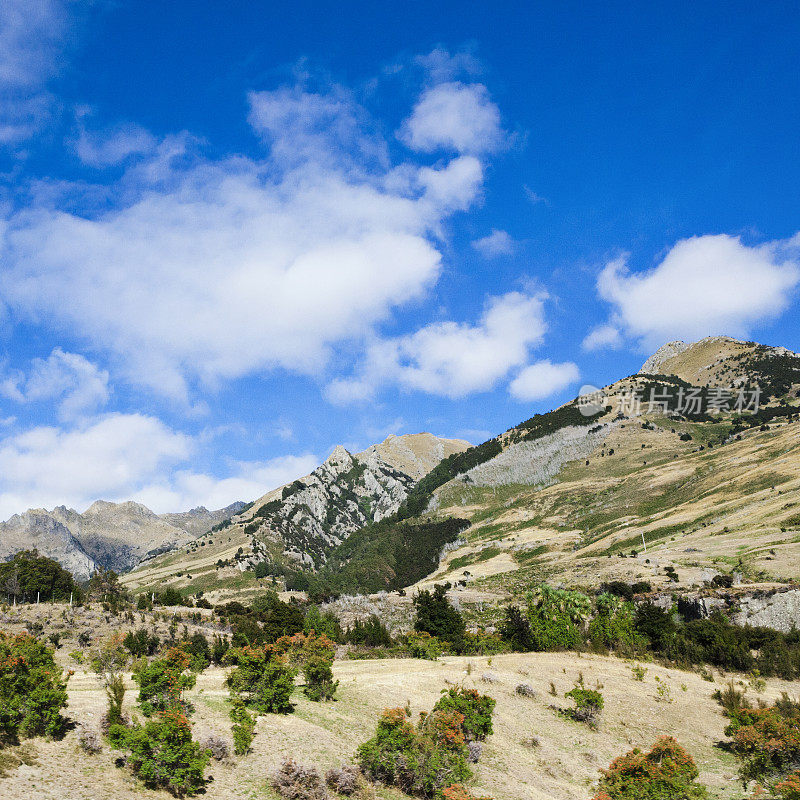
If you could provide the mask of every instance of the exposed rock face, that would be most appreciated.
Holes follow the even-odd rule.
[[[511,484],[544,485],[553,481],[566,463],[588,457],[604,440],[614,426],[613,423],[594,426],[590,428],[570,426],[531,442],[515,443],[490,460],[469,470],[465,476],[471,483],[481,486],[498,486]]]
[[[0,524],[0,558],[8,558],[21,549],[37,549],[41,554],[56,560],[81,580],[87,579],[99,566],[121,572],[129,570],[146,558],[175,549],[204,533],[215,524],[241,509],[242,503],[215,512],[199,509],[181,514],[159,516],[143,505],[133,502],[116,503],[97,501],[83,513],[61,506],[49,511],[42,509],[29,511]]]
[[[668,343],[659,348],[654,354],[649,357],[639,370],[639,374],[661,374],[661,369],[665,362],[690,348],[690,345],[680,340],[676,340]]]
[[[0,525],[0,559],[10,559],[17,551],[35,549],[41,554],[56,560],[79,580],[87,580],[97,568],[96,562],[83,548],[79,541],[65,524],[52,514],[43,509],[35,509],[14,516]]]
[[[370,522],[379,521],[397,510],[415,482],[448,455],[468,449],[469,443],[459,440],[440,439],[430,434],[417,434],[408,436],[390,436],[383,442],[355,455],[350,454],[343,446],[337,446],[324,463],[309,475],[262,497],[237,519],[251,539],[253,553],[249,563],[259,563],[277,545],[292,559],[302,563],[320,565],[324,560],[326,550],[342,542],[347,536]]]

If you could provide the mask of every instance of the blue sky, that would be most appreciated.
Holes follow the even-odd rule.
[[[794,3],[383,3],[137,2],[6,0],[0,18],[0,518],[36,506],[137,498],[160,512],[247,499],[310,470],[337,442],[358,450],[393,433],[426,431],[478,441],[574,397],[582,383],[600,385],[635,371],[650,352],[669,339],[727,334],[800,349],[797,315],[800,278],[799,13]]]

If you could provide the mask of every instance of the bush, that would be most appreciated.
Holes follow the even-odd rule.
[[[773,707],[753,709],[740,707],[730,716],[731,722],[726,731],[733,739],[731,749],[742,762],[739,774],[744,784],[753,779],[765,783],[777,790],[777,784],[785,779],[792,783],[791,777],[800,763],[800,703],[793,701],[785,695]]]
[[[434,712],[448,710],[457,712],[464,717],[461,727],[466,741],[483,741],[493,732],[492,717],[496,701],[488,695],[481,695],[476,690],[463,687],[454,687],[445,692],[434,706]]]
[[[152,661],[133,674],[133,678],[140,686],[138,701],[144,714],[149,717],[155,712],[160,712],[178,704],[186,713],[190,708],[188,701],[182,700],[180,696],[184,690],[192,688],[196,681],[196,676],[188,673],[190,657],[181,648],[171,648],[163,658]]]
[[[407,635],[407,642],[410,655],[414,658],[430,660],[437,660],[443,651],[442,643],[435,637],[426,632],[418,632]]]
[[[599,691],[585,688],[581,681],[569,691],[564,696],[571,698],[575,703],[575,708],[570,712],[570,716],[579,721],[585,722],[594,727],[605,703],[602,695]]]
[[[589,636],[593,645],[609,649],[625,649],[630,650],[639,643],[642,637],[637,635],[635,627],[635,610],[633,604],[621,599],[612,593],[603,593],[596,600],[597,612],[589,626]]]
[[[543,583],[538,592],[526,594],[527,616],[531,631],[532,649],[538,651],[577,650],[584,644],[580,626],[591,610],[591,602],[587,596],[579,592],[552,588]]]
[[[62,676],[62,670],[55,665],[54,651],[27,634],[12,635],[0,632],[0,740],[14,743],[21,737],[31,737],[39,735],[57,736],[64,732],[66,721],[60,712],[67,704],[66,680]]]
[[[261,714],[272,713],[290,713],[295,707],[290,701],[296,675],[296,671],[287,666],[283,657],[278,654],[273,646],[264,644],[261,648],[246,647],[229,652],[227,659],[237,665],[228,677],[227,684],[232,694],[240,697],[245,705]]]
[[[134,632],[130,630],[123,639],[123,646],[135,657],[149,656],[154,654],[158,648],[160,643],[159,637],[153,634],[149,634],[145,628],[141,628]]]
[[[150,788],[164,788],[179,796],[195,794],[205,786],[204,771],[210,756],[210,752],[192,740],[190,721],[178,708],[161,713],[159,720],[148,720],[144,726],[138,725],[130,728],[118,725],[112,726],[109,736],[113,747],[129,750],[127,762],[137,776]]]
[[[599,791],[592,800],[699,800],[706,795],[705,789],[695,782],[698,775],[698,770],[693,760],[673,737],[665,736],[660,738],[648,753],[644,753],[637,748],[612,762],[608,770],[602,770],[603,776],[599,783]]]
[[[283,763],[279,769],[270,776],[270,786],[285,800],[327,800],[328,796],[325,784],[316,767],[308,767],[300,765],[290,759]]]
[[[537,694],[533,687],[525,683],[520,683],[515,688],[515,693],[523,697],[535,698]]]
[[[355,794],[358,790],[362,780],[360,771],[356,768],[350,765],[345,765],[340,768],[333,768],[328,771],[325,776],[325,780],[328,787],[333,791],[339,794],[347,796]]]
[[[386,709],[379,721],[375,736],[358,748],[357,757],[362,770],[371,779],[395,786],[408,793],[431,798],[448,786],[468,780],[471,776],[462,728],[463,716],[454,710],[436,710],[429,715],[421,714],[419,725],[412,724],[403,708]]]
[[[304,693],[308,698],[314,701],[323,701],[335,699],[335,694],[339,681],[334,681],[330,661],[326,658],[318,656],[309,659],[302,668],[305,680]]]
[[[249,750],[254,736],[255,722],[255,718],[252,713],[248,710],[241,699],[234,697],[232,700],[232,708],[230,716],[233,723],[232,728],[232,732],[234,743],[234,750],[237,755],[245,755]]]
[[[442,789],[442,794],[443,800],[491,800],[493,799],[485,796],[476,796],[467,788],[461,784],[453,784]]]

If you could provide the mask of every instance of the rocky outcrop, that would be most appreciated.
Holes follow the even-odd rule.
[[[692,346],[680,340],[676,340],[668,343],[659,348],[654,354],[649,357],[639,370],[639,374],[661,374],[661,368],[665,362],[689,349]]]
[[[448,455],[468,449],[469,444],[461,440],[443,439],[425,433],[405,436],[391,436],[382,442],[354,455],[342,446],[337,446],[323,464],[307,476],[265,495],[236,520],[250,537],[252,554],[246,563],[254,564],[267,559],[277,545],[292,561],[317,566],[324,562],[326,552],[366,524],[378,521],[394,513],[405,499],[414,483]]]

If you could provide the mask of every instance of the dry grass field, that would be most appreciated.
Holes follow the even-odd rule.
[[[287,756],[324,770],[351,760],[357,745],[372,735],[378,715],[384,707],[411,705],[414,713],[431,708],[442,690],[457,682],[473,686],[497,699],[494,735],[489,738],[476,771],[475,788],[499,800],[588,799],[600,767],[635,746],[649,747],[661,733],[674,735],[694,757],[712,798],[743,798],[733,757],[714,745],[724,738],[725,720],[711,694],[731,678],[714,672],[714,683],[696,674],[649,664],[643,681],[634,680],[631,663],[615,658],[564,653],[442,658],[437,662],[410,660],[337,661],[333,671],[340,682],[338,702],[312,704],[298,690],[294,714],[260,716],[251,754],[225,763],[212,762],[207,773],[214,775],[205,796],[210,799],[275,797],[268,785],[268,775]],[[51,800],[125,800],[169,795],[144,789],[126,769],[114,765],[119,754],[105,746],[101,754],[89,755],[80,750],[76,728],[61,741],[35,740],[28,745],[27,761],[0,779],[0,797]],[[210,668],[199,676],[196,687],[187,695],[195,705],[195,737],[214,732],[231,740],[224,669]],[[79,667],[69,682],[69,717],[80,725],[96,728],[105,706],[104,694],[95,675]],[[581,672],[587,686],[601,685],[606,704],[597,730],[559,715],[551,706],[569,707],[564,695]],[[798,687],[771,679],[761,697],[769,699]],[[515,685],[525,682],[537,690],[534,699],[515,694]],[[403,797],[395,790],[379,786],[378,797]],[[128,711],[134,712],[135,685],[129,682]],[[659,700],[657,676],[668,689],[669,698]],[[550,695],[552,681],[558,696]]]

